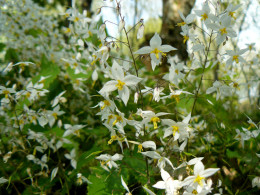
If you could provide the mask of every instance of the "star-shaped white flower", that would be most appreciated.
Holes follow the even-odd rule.
[[[166,55],[165,52],[168,52],[172,50],[176,50],[177,49],[169,45],[162,45],[162,41],[160,37],[156,32],[155,34],[150,41],[150,46],[146,46],[142,48],[135,52],[135,54],[150,54],[151,59],[152,69],[154,70],[157,65],[161,62],[162,55]]]
[[[198,192],[200,192],[205,184],[205,178],[206,178],[216,173],[219,169],[220,168],[210,168],[205,170],[204,167],[203,163],[200,161],[199,161],[195,164],[194,169],[194,176],[190,176],[188,177],[182,182],[182,186],[194,186]]]
[[[129,99],[130,92],[128,87],[136,86],[142,79],[137,77],[133,75],[127,75],[126,77],[124,72],[122,66],[120,66],[115,60],[111,69],[112,74],[111,77],[115,80],[108,81],[99,92],[101,95],[107,97],[109,93],[113,91],[118,89],[119,96],[123,101],[126,106]]]
[[[172,195],[176,194],[177,191],[180,187],[181,189],[181,182],[179,180],[175,180],[170,176],[168,172],[167,172],[163,169],[161,169],[161,176],[163,180],[164,181],[160,181],[153,185],[154,188],[163,189],[167,190],[166,191],[166,194],[168,195]]]

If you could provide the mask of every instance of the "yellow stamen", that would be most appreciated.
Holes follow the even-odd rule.
[[[117,140],[117,136],[115,135],[113,136],[111,136],[111,138],[108,142],[108,144],[112,144],[113,141]]]
[[[5,94],[5,98],[7,99],[10,92],[7,90],[3,90],[3,92],[1,93]]]
[[[193,189],[192,194],[198,194],[198,193],[195,189],[194,191]]]
[[[117,115],[114,116],[116,116],[116,120],[113,122],[113,126],[118,122],[123,122],[123,118],[121,116]]]
[[[164,53],[156,48],[152,51],[151,52],[152,54],[153,52],[158,60],[159,58],[159,53],[165,54]]]
[[[201,186],[203,186],[202,180],[206,178],[205,177],[201,177],[199,174],[194,180],[194,184],[196,182]]]
[[[110,115],[109,114],[107,123],[109,124],[111,119],[115,116],[111,115]]]
[[[227,34],[226,28],[222,28],[221,30],[220,28],[221,35],[226,34]]]
[[[36,116],[32,116],[31,121],[29,122],[34,123],[32,122],[36,121],[37,117],[36,119]]]
[[[123,82],[119,80],[116,81],[118,81],[118,85],[117,83],[116,86],[118,89],[118,90],[122,90],[124,85],[125,85],[125,82]]]
[[[74,22],[78,22],[79,21],[79,17],[75,17]]]
[[[141,153],[143,150],[142,144],[139,144],[138,147],[138,153]]]
[[[71,29],[69,28],[68,27],[65,31],[65,33],[71,33]]]
[[[53,114],[52,112],[52,116],[57,120],[57,118],[58,114],[54,112]]]
[[[205,12],[204,14],[200,16],[202,17],[201,20],[203,20],[205,21],[208,17],[208,16]]]
[[[229,14],[227,15],[229,15],[236,20],[236,16],[235,18],[234,13],[236,12],[232,11],[234,12],[229,12]]]
[[[189,41],[189,37],[186,35],[184,35],[183,40],[184,38],[183,43],[185,44],[188,39]]]
[[[102,110],[106,107],[111,105],[109,101],[108,100],[104,100],[103,103],[105,104],[101,107],[101,111]]]
[[[20,121],[19,119],[19,125],[23,125],[24,123],[25,122],[21,119]]]
[[[238,88],[239,84],[235,82],[234,81],[233,86],[234,88]]]
[[[173,134],[174,137],[177,131],[178,133],[179,131],[179,127],[177,126],[172,126],[173,130],[172,128]]]
[[[239,56],[238,55],[234,55],[232,61],[236,61],[234,62],[239,63],[239,59],[238,58]]]
[[[255,127],[256,126],[252,123],[249,123],[250,125],[248,128],[249,131],[250,129]]]
[[[157,129],[158,128],[157,123],[158,122],[160,122],[160,119],[157,117],[152,117],[151,120],[152,123],[153,121],[154,129]]]
[[[182,23],[177,23],[177,26],[183,26],[187,23],[185,22],[180,22]]]
[[[73,133],[75,133],[77,137],[80,137],[80,130],[77,130]]]

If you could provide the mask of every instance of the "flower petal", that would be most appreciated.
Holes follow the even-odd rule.
[[[160,189],[166,189],[165,182],[164,181],[160,181],[158,182],[152,186],[152,187]]]
[[[160,46],[162,43],[162,41],[160,37],[156,32],[155,34],[150,41],[150,45],[152,48],[156,48]]]
[[[146,46],[144,47],[143,47],[135,52],[134,54],[147,54],[151,52],[152,51],[151,47],[147,46]]]
[[[169,45],[163,45],[158,48],[158,49],[163,52],[168,52],[172,50],[177,50],[177,49]]]
[[[195,164],[194,169],[194,175],[198,175],[200,172],[204,171],[204,166],[202,162],[200,161],[199,161]]]
[[[142,80],[142,79],[133,75],[127,75],[123,80],[123,82],[125,82],[127,86],[133,86],[138,85],[136,84]]]

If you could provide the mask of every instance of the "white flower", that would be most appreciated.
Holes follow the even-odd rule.
[[[220,18],[218,23],[211,23],[207,26],[213,30],[214,30],[218,33],[217,36],[216,41],[218,45],[222,43],[222,42],[226,40],[227,36],[232,37],[236,37],[236,32],[230,27],[231,25],[231,19],[228,15],[224,15],[221,17]]]
[[[155,87],[153,94],[153,99],[157,102],[161,101],[160,100],[160,94],[162,95],[164,93],[161,93],[164,89],[163,87]]]
[[[241,63],[246,63],[246,62],[243,57],[240,56],[245,53],[245,52],[249,50],[246,47],[246,49],[240,49],[242,50],[238,49],[237,51],[229,50],[226,51],[227,53],[230,57],[227,61],[226,64],[228,66],[233,64],[234,61],[236,64]]]
[[[67,91],[64,91],[62,92],[57,96],[54,98],[52,105],[52,107],[55,107],[58,103],[62,102],[60,103],[65,103],[67,101],[66,98],[62,97],[62,95]]]
[[[205,184],[205,178],[210,176],[216,173],[219,169],[220,168],[211,168],[204,170],[204,166],[202,162],[200,161],[199,161],[195,164],[194,169],[194,176],[190,176],[185,179],[182,183],[183,186],[194,186],[196,188],[197,192],[201,192],[202,189]]]
[[[176,50],[177,49],[169,45],[162,45],[162,41],[160,37],[156,32],[155,34],[150,41],[150,46],[146,46],[142,48],[135,52],[135,54],[150,54],[150,55],[152,62],[152,69],[154,70],[157,65],[161,62],[162,55],[167,55],[163,52],[168,52],[172,50]]]
[[[7,88],[3,86],[0,86],[0,94],[4,94],[6,99],[8,99],[9,95],[9,94],[14,93],[15,93],[15,90],[12,88]]]
[[[154,112],[150,111],[146,111],[138,110],[138,113],[137,114],[141,115],[140,116],[144,118],[143,122],[146,126],[148,123],[148,122],[152,122],[154,126],[154,129],[157,129],[158,128],[158,124],[160,121],[159,115],[160,116],[166,115],[169,113],[160,112],[156,114]]]
[[[260,189],[260,177],[255,177],[252,181],[252,187],[256,187]]]
[[[70,153],[71,154],[65,154],[65,157],[71,161],[71,166],[75,169],[76,169],[77,163],[76,159],[75,161],[76,155],[76,150],[74,149],[72,149]]]
[[[235,6],[233,4],[229,4],[226,10],[224,11],[227,12],[228,16],[229,16],[236,20],[236,19],[235,15],[234,17],[235,11],[236,10],[240,7],[241,7],[242,4],[239,4]]]
[[[178,23],[177,22],[177,26],[182,26],[187,25],[191,23],[195,20],[195,14],[190,14],[185,18],[183,14],[183,13],[178,10],[178,12],[183,21],[184,22]]]
[[[103,168],[108,171],[113,167],[115,167],[117,170],[118,166],[115,162],[116,161],[121,160],[123,159],[123,155],[117,154],[116,152],[116,154],[112,156],[108,154],[103,154],[97,157],[96,158],[96,159],[101,160],[101,164],[102,168]],[[109,169],[107,167],[108,165]]]
[[[181,72],[184,68],[184,64],[183,63],[179,63],[176,65],[175,66],[172,62],[169,72],[169,81],[174,84],[178,86],[179,82],[180,79],[181,81],[184,77],[186,75]]]
[[[201,20],[205,22],[205,24],[208,24],[210,20],[215,20],[215,19],[214,15],[210,13],[211,11],[207,0],[203,5],[202,10],[194,10],[194,12],[195,12],[197,16],[201,17]]]
[[[173,195],[177,193],[178,189],[179,189],[183,186],[181,186],[181,182],[179,180],[175,180],[170,176],[168,172],[167,172],[163,169],[161,169],[161,176],[163,180],[164,181],[160,181],[153,185],[154,188],[163,189],[167,190],[166,191],[166,194],[169,195]]]
[[[122,67],[121,67],[115,60],[111,69],[112,73],[111,77],[112,76],[114,80],[108,81],[99,92],[102,96],[108,96],[108,93],[118,89],[119,96],[123,101],[126,106],[128,101],[130,93],[129,94],[129,89],[128,87],[136,86],[142,79],[137,77],[133,75],[130,75],[124,76],[124,72]]]
[[[226,85],[221,83],[222,82],[216,81],[213,83],[213,87],[208,88],[206,92],[206,94],[208,94],[212,93],[216,91],[217,93],[216,100],[218,100],[221,95],[228,95],[226,94],[230,93],[231,89],[230,87]]]

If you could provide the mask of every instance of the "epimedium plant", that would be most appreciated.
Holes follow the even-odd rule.
[[[256,55],[254,44],[249,44],[247,48],[230,50],[228,44],[235,36],[236,12],[242,5],[230,5],[223,11],[219,1],[205,1],[201,9],[185,17],[180,11],[182,20],[177,26],[182,29],[183,43],[188,43],[189,61],[183,62],[167,53],[176,50],[174,46],[163,44],[160,35],[154,34],[149,45],[134,51],[130,41],[132,30],[137,27],[137,39],[143,37],[145,22],[141,19],[134,27],[127,28],[121,8],[121,2],[116,0],[104,3],[90,19],[85,11],[80,12],[72,0],[72,7],[60,14],[60,18],[46,15],[46,10],[29,0],[9,1],[1,3],[1,23],[4,41],[1,46],[4,53],[1,63],[6,64],[1,73],[3,77],[0,88],[1,104],[0,109],[1,141],[1,192],[6,193],[57,193],[120,194],[124,193],[131,194],[216,194],[255,193],[260,186],[259,171],[259,122],[246,115],[243,122],[239,121],[239,94],[253,86],[259,85],[257,66],[259,59]],[[116,11],[119,18],[118,24],[114,21],[101,21],[99,13],[106,6]],[[121,39],[107,35],[106,23],[112,23],[125,38]],[[70,22],[66,27],[60,28],[57,21],[65,19]],[[211,72],[217,68],[220,76],[216,81],[212,79]],[[149,62],[150,70],[144,64],[144,60]],[[166,66],[168,70],[163,72],[161,66]],[[241,186],[236,186],[235,182],[239,182]],[[240,180],[241,175],[246,179]]]

